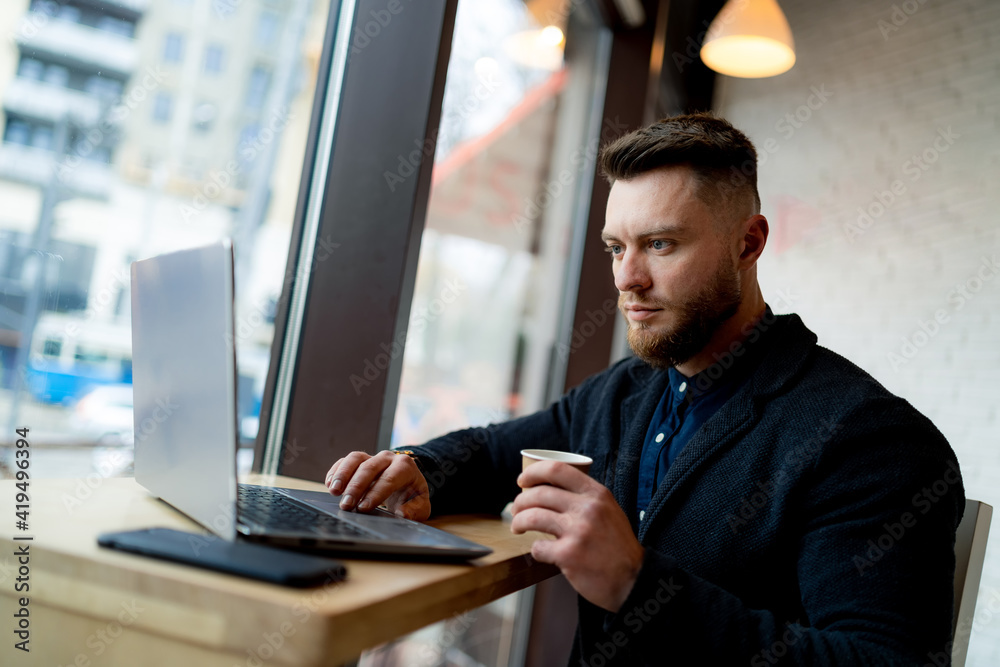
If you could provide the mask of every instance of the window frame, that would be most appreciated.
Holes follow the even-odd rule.
[[[358,359],[373,358],[382,352],[378,343],[404,337],[414,286],[418,251],[429,194],[433,153],[422,158],[415,174],[397,187],[391,197],[383,179],[370,173],[391,169],[399,157],[433,137],[439,122],[457,0],[427,0],[414,12],[406,4],[383,25],[364,19],[386,10],[385,0],[344,0],[338,12],[330,12],[318,87],[289,256],[287,277],[276,315],[274,339],[255,450],[253,470],[321,481],[333,458],[358,448],[373,452],[389,443],[403,355],[395,355],[367,392],[355,393],[350,382]],[[361,314],[348,326],[345,313]],[[357,168],[360,155],[369,170]]]

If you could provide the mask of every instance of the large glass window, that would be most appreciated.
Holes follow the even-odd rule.
[[[558,305],[537,303],[533,277],[545,272],[542,262],[561,258],[541,258],[536,240],[542,224],[568,227],[568,218],[546,220],[542,210],[532,206],[544,184],[554,137],[557,103],[566,75],[561,62],[565,16],[554,15],[561,25],[545,24],[546,18],[534,16],[520,0],[459,1],[437,145],[431,193],[423,237],[392,442],[394,446],[422,442],[448,431],[505,419],[519,409],[518,371],[531,330],[530,321],[538,307]]]
[[[0,45],[0,103],[4,106],[0,167],[0,333],[0,421],[9,435],[15,426],[32,429],[32,474],[70,476],[128,473],[132,456],[129,266],[132,260],[236,235],[238,273],[236,317],[246,332],[237,342],[240,398],[239,413],[243,445],[254,439],[273,331],[274,304],[285,282],[285,263],[330,0],[242,0],[238,3],[152,1],[120,3],[35,3],[19,12],[8,12],[0,32],[14,36]],[[271,43],[260,43],[257,20],[271,15]],[[0,448],[0,476],[7,475],[10,450]],[[185,58],[205,54],[198,66],[184,67]],[[270,193],[260,201],[248,195],[257,190]],[[274,52],[276,42],[297,46]],[[251,135],[244,128],[267,128]],[[252,90],[253,105],[243,104]],[[233,4],[239,11],[220,11]]]
[[[519,0],[460,0],[438,134],[431,190],[420,253],[391,445],[418,444],[451,430],[500,421],[545,407],[549,362],[556,343],[577,199],[582,187],[589,186],[586,118],[594,99],[589,88],[584,96],[570,91],[569,81],[586,82],[593,77],[593,62],[564,61],[563,52],[570,3],[524,3]],[[524,591],[367,653],[361,663],[367,667],[395,665],[522,665],[532,596]]]

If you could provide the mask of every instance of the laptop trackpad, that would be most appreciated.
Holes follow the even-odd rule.
[[[418,541],[440,542],[448,537],[454,540],[460,539],[417,522],[401,518],[379,509],[369,514],[340,510],[339,499],[326,492],[322,492],[281,488],[283,493],[347,522],[378,533],[390,539],[406,539],[412,541],[418,536],[424,538]]]

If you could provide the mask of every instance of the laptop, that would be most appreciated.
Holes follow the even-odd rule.
[[[405,520],[381,509],[369,514],[340,510],[339,500],[328,493],[242,484],[238,484],[236,465],[238,441],[237,422],[233,247],[229,239],[212,245],[165,254],[131,263],[131,284],[135,452],[134,463],[135,479],[139,484],[216,535],[231,540],[241,539],[300,549],[377,556],[394,555],[423,558],[470,559],[489,554],[493,550],[415,521]]]

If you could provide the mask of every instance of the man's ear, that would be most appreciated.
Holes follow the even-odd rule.
[[[740,262],[741,268],[746,269],[754,265],[762,253],[765,246],[769,232],[769,227],[766,218],[760,214],[756,214],[747,219],[743,225],[743,250],[740,256]]]

